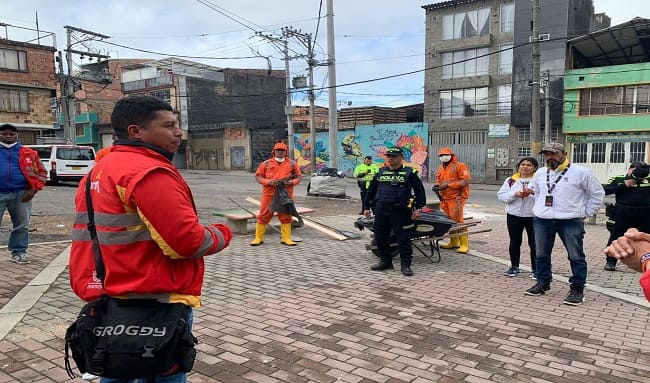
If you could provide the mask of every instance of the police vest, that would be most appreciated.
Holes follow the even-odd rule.
[[[411,167],[404,166],[396,170],[392,170],[388,167],[381,168],[377,174],[376,178],[378,182],[376,197],[376,201],[381,204],[393,204],[396,206],[402,206],[406,207],[409,201],[412,196],[409,178],[414,171]]]

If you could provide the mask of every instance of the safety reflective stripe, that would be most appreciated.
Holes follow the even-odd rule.
[[[208,254],[210,250],[214,245],[214,240],[210,233],[214,233],[218,239],[218,247],[210,253],[218,252],[222,250],[226,247],[226,242],[224,237],[220,230],[215,227],[205,227],[205,235],[203,240],[200,246],[195,255],[195,257],[202,257]]]
[[[112,245],[125,245],[152,240],[151,235],[145,228],[140,230],[111,232],[101,231],[97,232],[98,239],[101,244]],[[72,241],[91,241],[90,232],[85,228],[75,228],[72,232]]]
[[[112,227],[123,227],[138,226],[144,224],[138,214],[134,213],[117,214],[101,213],[95,212],[95,223],[97,226]],[[74,224],[88,224],[88,216],[86,212],[76,213]]]

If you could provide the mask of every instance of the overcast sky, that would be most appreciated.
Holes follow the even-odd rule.
[[[114,58],[145,58],[158,59],[174,55],[212,57],[217,59],[186,58],[219,67],[268,68],[268,59],[231,57],[268,56],[273,69],[284,69],[283,57],[274,46],[255,35],[255,31],[279,35],[281,27],[290,26],[315,35],[318,27],[315,51],[317,60],[326,61],[326,0],[322,0],[321,21],[318,26],[320,0],[102,0],[0,0],[0,22],[21,27],[36,28],[35,19],[38,11],[39,29],[55,33],[59,49],[63,49],[66,41],[64,26],[69,25],[111,36],[106,42],[158,53],[152,54],[95,41],[90,46]],[[425,12],[420,6],[438,1],[404,0],[334,0],[337,76],[337,85],[418,71],[414,74],[338,88],[337,99],[341,105],[364,106],[368,105],[397,106],[422,102],[423,84]],[[612,26],[637,17],[650,17],[647,10],[648,0],[594,0],[596,12],[606,12],[612,19]],[[303,58],[291,61],[292,76],[307,74],[307,65]],[[25,41],[36,36],[35,32],[23,33],[15,28],[8,28],[8,38]],[[318,67],[315,73],[315,86],[327,86],[326,67]],[[327,106],[327,90],[317,92],[317,104]],[[295,103],[307,104],[306,95],[294,96]],[[306,52],[297,43],[292,45],[295,54]],[[76,63],[88,63],[75,57]]]

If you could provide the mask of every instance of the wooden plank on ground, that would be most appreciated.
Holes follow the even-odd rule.
[[[340,240],[346,240],[348,237],[323,226],[312,221],[304,217],[303,218],[304,225],[310,227],[319,231],[335,239]],[[261,202],[251,197],[247,197],[245,200],[248,202],[255,204],[259,206]]]

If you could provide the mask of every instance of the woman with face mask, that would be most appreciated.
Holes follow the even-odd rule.
[[[441,208],[447,215],[451,219],[459,223],[463,223],[464,211],[464,206],[469,196],[470,173],[466,164],[458,161],[455,155],[450,148],[441,148],[439,151],[439,158],[441,163],[436,175],[436,182],[434,189],[440,197],[441,203]],[[456,248],[458,253],[466,253],[469,251],[467,234],[450,238],[450,242],[439,247],[447,249]]]
[[[538,161],[532,157],[525,157],[520,160],[517,165],[517,172],[512,176],[505,180],[497,195],[498,200],[506,204],[507,222],[507,227],[510,240],[509,251],[511,266],[504,274],[509,277],[515,277],[521,273],[519,268],[523,235],[525,229],[530,250],[531,268],[532,270],[530,275],[532,279],[536,279],[535,272],[535,259],[536,255],[535,246],[535,239],[533,227],[533,209],[535,202],[534,196],[532,192],[528,187],[534,176],[534,174],[538,167]]]

